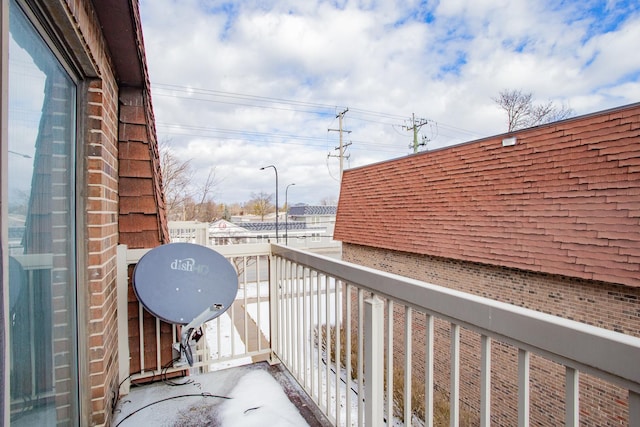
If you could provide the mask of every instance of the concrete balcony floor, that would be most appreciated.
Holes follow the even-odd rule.
[[[253,364],[229,368],[208,373],[166,380],[139,386],[132,386],[129,394],[120,397],[115,410],[112,427],[130,427],[142,425],[155,426],[209,426],[234,427],[267,426],[272,427],[299,426],[322,427],[331,425],[282,365],[269,365],[266,361]]]

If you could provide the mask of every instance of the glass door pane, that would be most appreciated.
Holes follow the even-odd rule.
[[[77,370],[75,248],[74,209],[75,85],[48,46],[16,3],[10,2],[8,187],[10,336],[10,371],[11,425],[35,426],[76,425],[78,421]]]

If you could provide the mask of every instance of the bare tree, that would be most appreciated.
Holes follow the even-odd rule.
[[[211,168],[205,181],[200,184],[194,184],[194,170],[190,160],[184,161],[180,160],[171,149],[168,141],[162,141],[159,146],[160,158],[163,177],[163,187],[167,212],[169,219],[211,221],[211,209],[203,209],[204,206],[213,203],[211,196],[217,184],[215,173],[215,168]]]
[[[534,104],[532,92],[524,93],[520,90],[509,90],[505,89],[499,93],[498,97],[492,99],[501,108],[507,113],[508,132],[520,129],[564,119],[572,115],[574,111],[564,104],[558,108],[552,101],[542,104]]]
[[[168,141],[160,141],[159,148],[163,182],[163,188],[167,212],[169,219],[182,219],[185,204],[189,198],[188,188],[193,174],[191,167],[190,161],[181,161],[174,153],[169,146]]]
[[[264,216],[274,210],[275,208],[271,201],[273,196],[264,192],[258,193],[251,193],[251,200],[247,204],[251,212],[256,215],[260,215],[263,222],[264,220]]]

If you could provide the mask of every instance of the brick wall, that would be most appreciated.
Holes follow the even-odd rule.
[[[117,119],[117,87],[114,78],[91,81],[87,94],[89,117],[89,125],[87,141],[87,192],[86,207],[88,262],[89,311],[88,332],[89,379],[91,398],[91,410],[90,421],[92,425],[103,425],[108,423],[111,415],[113,393],[118,388],[117,335],[116,255],[118,240],[118,198]]]
[[[640,336],[640,289],[619,285],[487,265],[403,252],[385,250],[343,243],[343,256],[344,260],[528,308],[635,336]],[[564,422],[564,368],[534,355],[531,359],[531,422],[535,425],[555,426]],[[517,420],[517,350],[507,344],[494,342],[492,349],[492,422],[496,425],[513,425]],[[580,386],[581,409],[581,425],[623,425],[627,423],[627,392],[581,373]],[[462,329],[461,336],[461,372],[460,389],[464,406],[472,412],[478,412],[479,402],[479,378],[480,342],[478,334]],[[436,321],[435,355],[436,363],[434,370],[437,389],[447,391],[449,387],[449,325],[443,321]],[[415,313],[413,326],[414,370],[418,382],[423,378],[424,346],[424,315]],[[396,309],[394,331],[396,354],[402,357],[403,343],[404,311]]]

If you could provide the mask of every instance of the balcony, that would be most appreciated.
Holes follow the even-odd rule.
[[[190,374],[208,393],[214,393],[204,385],[222,384],[225,375],[240,375],[226,368],[272,371],[278,378],[293,379],[294,401],[317,414],[331,425],[352,426],[413,425],[529,425],[542,412],[548,424],[576,425],[593,423],[597,413],[617,424],[640,426],[640,339],[592,326],[275,244],[251,244],[214,247],[235,265],[239,279],[239,293],[233,306],[223,315],[204,325],[204,335],[197,345],[197,357]],[[127,306],[127,273],[146,251],[120,247],[118,275],[121,397],[114,425],[128,426],[125,416],[136,408],[129,393],[131,383],[180,374],[183,368],[167,367],[160,372],[161,351],[141,351],[136,362],[141,372],[129,373],[129,353]],[[139,331],[140,350],[160,345],[160,320],[156,320],[156,337],[151,340]],[[140,388],[160,391],[156,384]],[[172,327],[174,343],[179,331]],[[140,305],[138,312],[141,319],[145,311]],[[162,400],[164,395],[156,395],[155,402]],[[149,361],[148,353],[157,355]]]

